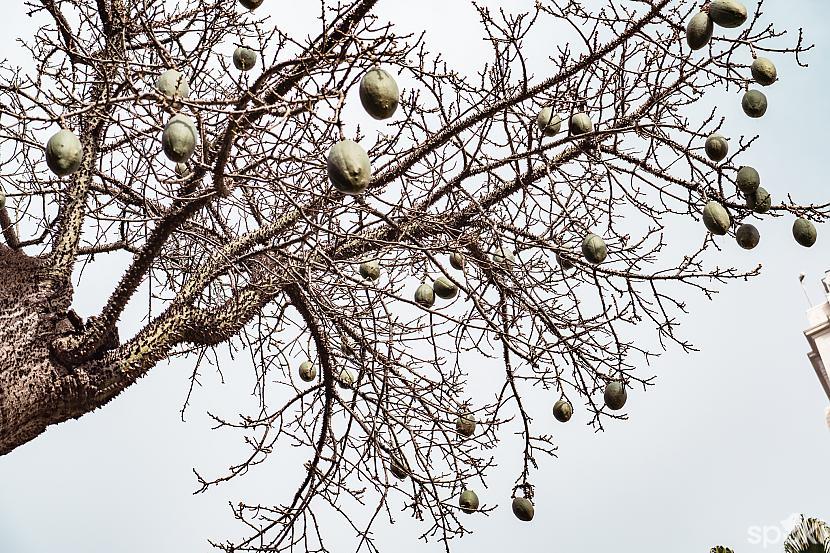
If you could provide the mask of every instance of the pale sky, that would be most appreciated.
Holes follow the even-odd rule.
[[[796,278],[804,270],[813,302],[821,300],[819,281],[830,264],[830,225],[819,225],[819,242],[809,251],[795,244],[790,233],[791,218],[764,220],[761,246],[750,253],[722,240],[724,263],[746,268],[763,263],[763,275],[746,283],[731,282],[711,301],[685,291],[690,313],[684,320],[684,332],[702,351],[688,356],[671,349],[649,367],[658,381],[648,394],[632,391],[626,408],[630,421],[607,424],[607,431],[596,435],[578,413],[569,425],[549,424],[560,446],[558,459],[546,459],[533,479],[537,486],[537,518],[530,524],[518,522],[510,512],[509,492],[518,459],[505,445],[496,452],[499,465],[491,472],[490,489],[478,491],[483,503],[499,506],[492,514],[468,519],[473,534],[453,543],[455,552],[468,553],[516,548],[583,553],[592,551],[707,552],[712,545],[725,544],[742,553],[782,552],[782,523],[798,512],[830,520],[830,434],[823,418],[828,402],[807,359],[804,335],[806,302]],[[254,493],[275,503],[287,500],[299,460],[293,451],[285,451],[285,470],[260,472],[243,481],[196,497],[192,468],[222,468],[238,459],[223,449],[237,444],[236,437],[212,433],[204,414],[207,409],[236,413],[231,399],[244,393],[244,382],[220,387],[211,376],[184,424],[178,419],[191,363],[179,361],[161,366],[100,411],[52,428],[33,442],[0,459],[0,553],[175,553],[210,551],[205,539],[233,537],[243,530],[233,521],[227,504]],[[816,48],[805,71],[785,62],[778,67],[781,80],[768,91],[771,103],[754,156],[763,161],[765,185],[774,195],[788,193],[803,202],[828,202],[826,130],[830,121],[826,97],[830,67],[830,4],[824,0],[802,0],[797,3],[768,1],[766,17],[780,28],[804,28]],[[403,30],[427,29],[433,49],[445,52],[450,63],[469,64],[479,43],[475,17],[463,0],[421,0],[417,5],[387,0],[379,15],[401,22]],[[441,551],[441,544],[416,541],[423,528],[400,513],[395,524],[375,527],[382,551]],[[6,55],[16,60],[10,37],[32,23],[15,2],[0,21]],[[87,287],[78,294],[77,306],[84,317],[92,313],[100,298]],[[723,109],[735,132],[753,133],[738,106]],[[301,12],[280,18],[287,25],[300,24]],[[354,515],[362,521],[370,513],[357,507]],[[350,550],[351,537],[343,533],[343,550]],[[765,534],[767,544],[754,539]]]

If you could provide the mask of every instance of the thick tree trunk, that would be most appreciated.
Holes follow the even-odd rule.
[[[42,278],[42,261],[0,246],[0,274],[4,283],[0,288],[0,408],[0,456],[37,437],[49,426],[90,412],[114,395],[104,398],[91,375],[112,373],[94,362],[81,367],[69,368],[56,363],[50,356],[49,346],[56,337],[79,331],[80,321],[69,310],[72,293],[71,286],[65,286],[57,291]]]

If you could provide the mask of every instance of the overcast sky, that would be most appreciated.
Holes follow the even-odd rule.
[[[537,518],[531,525],[518,522],[510,512],[508,498],[517,456],[503,454],[481,501],[499,507],[488,517],[469,518],[474,534],[453,544],[460,553],[499,550],[506,547],[584,553],[592,551],[703,552],[720,542],[746,553],[781,551],[782,522],[801,512],[830,520],[830,434],[822,416],[828,403],[806,358],[807,344],[803,336],[806,302],[796,278],[804,270],[813,302],[821,298],[819,280],[829,265],[830,227],[820,226],[818,244],[809,251],[793,243],[789,218],[764,221],[761,246],[749,253],[724,240],[723,256],[741,268],[764,264],[763,276],[746,283],[732,283],[711,301],[688,294],[690,314],[685,320],[685,334],[703,351],[687,356],[672,350],[651,366],[659,384],[647,394],[632,392],[627,410],[629,422],[609,424],[606,433],[594,434],[577,413],[571,424],[552,426],[560,446],[559,459],[545,460],[537,476]],[[227,442],[212,432],[201,412],[223,406],[230,394],[217,385],[200,395],[186,424],[178,420],[191,363],[179,361],[160,366],[103,410],[53,428],[33,442],[0,459],[0,553],[170,553],[207,551],[206,538],[234,536],[241,530],[230,516],[227,501],[237,501],[252,486],[273,491],[272,503],[283,501],[291,486],[282,473],[257,474],[249,481],[196,497],[192,466],[225,466],[235,458],[217,454]],[[780,28],[804,27],[817,50],[808,58],[810,69],[798,70],[786,62],[779,65],[781,80],[770,91],[771,109],[763,121],[764,132],[754,151],[762,162],[765,185],[773,194],[787,192],[803,202],[828,202],[827,161],[827,76],[830,72],[830,4],[824,0],[792,2],[768,2],[765,16]],[[426,28],[434,51],[443,50],[451,63],[470,63],[469,50],[478,46],[476,18],[462,0],[421,0],[416,3],[389,0],[380,14],[400,21],[404,30]],[[423,528],[409,523],[401,513],[397,526],[378,526],[379,544],[397,552],[441,550],[440,545],[415,540]],[[1,23],[4,53],[13,58],[11,37],[30,22],[19,3],[7,3]],[[723,109],[735,132],[752,132],[738,106]],[[87,316],[100,299],[87,290],[77,298],[78,309]],[[296,13],[279,19],[288,25],[304,16]],[[286,466],[295,461],[292,452],[285,452]],[[770,543],[757,543],[760,534]]]

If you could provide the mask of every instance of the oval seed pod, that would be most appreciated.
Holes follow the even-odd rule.
[[[704,224],[709,231],[716,235],[725,235],[731,226],[731,219],[726,209],[718,201],[709,201],[704,208],[702,216]]]
[[[736,185],[741,192],[746,195],[747,194],[754,193],[760,185],[760,175],[754,168],[747,166],[742,166],[739,170],[736,177]]]
[[[799,217],[794,222],[792,229],[793,235],[797,243],[805,247],[812,247],[815,243],[817,239],[817,230],[811,221]]]
[[[366,261],[360,264],[359,269],[359,273],[364,279],[377,280],[380,276],[381,268],[379,262],[376,260],[372,260],[370,261]]]
[[[593,233],[589,233],[584,239],[582,243],[582,252],[585,259],[591,263],[596,264],[602,263],[607,257],[607,248],[603,239]]]
[[[754,249],[758,244],[760,240],[760,234],[755,226],[747,223],[740,226],[736,232],[736,240],[740,247],[747,250]]]
[[[747,116],[754,118],[760,118],[766,113],[768,105],[766,96],[761,92],[757,90],[749,90],[744,95],[742,101],[742,107]]]
[[[458,288],[454,283],[444,276],[442,276],[434,281],[432,289],[437,296],[443,299],[452,299],[458,294]]]
[[[477,494],[473,491],[468,489],[461,492],[459,499],[459,507],[466,513],[472,513],[478,510],[480,503]]]
[[[573,413],[573,409],[572,405],[568,401],[564,399],[560,399],[554,404],[553,409],[553,414],[556,419],[561,422],[568,422],[571,418]]]
[[[735,28],[739,27],[745,23],[748,17],[747,10],[745,6],[736,0],[711,0],[709,7],[709,15],[714,23],[725,28]]]
[[[244,72],[250,70],[255,66],[257,59],[257,53],[253,50],[249,48],[240,46],[241,47],[236,48],[233,54],[232,59],[234,66],[239,70]]]
[[[49,169],[56,175],[60,177],[67,176],[77,171],[80,167],[83,157],[83,148],[81,143],[75,134],[68,130],[62,129],[53,135],[48,141],[46,147],[46,162]]]
[[[718,134],[712,134],[707,139],[705,143],[705,151],[710,160],[717,162],[721,161],[728,155],[728,141],[722,136]]]
[[[387,119],[393,116],[399,104],[400,91],[394,78],[383,69],[376,68],[367,72],[362,79],[359,88],[359,94],[362,105],[368,114],[375,119],[380,120]]]
[[[527,522],[532,521],[534,514],[534,507],[531,501],[523,497],[515,497],[512,502],[512,510],[514,514],[519,520]]]
[[[692,17],[687,26],[686,38],[688,46],[693,50],[698,50],[703,48],[708,44],[712,37],[713,33],[713,22],[706,12],[700,12]]]
[[[317,371],[312,362],[307,360],[301,363],[299,367],[299,375],[301,379],[306,382],[310,382],[314,380],[317,375]]]
[[[343,140],[334,145],[330,151],[327,160],[327,169],[329,178],[333,186],[342,193],[355,195],[361,194],[366,190],[371,179],[371,167],[368,155],[360,145],[350,140]]]
[[[589,116],[584,113],[576,113],[571,117],[569,126],[571,134],[574,136],[585,134],[593,131],[593,125]]]
[[[753,79],[759,84],[763,86],[769,86],[775,83],[777,79],[777,71],[776,67],[770,59],[760,57],[755,59],[750,69]]]
[[[623,408],[627,400],[627,393],[624,384],[618,380],[614,380],[608,384],[604,392],[604,403],[612,410],[619,410]]]
[[[561,128],[561,119],[559,115],[554,112],[552,107],[548,106],[542,109],[537,116],[536,121],[537,126],[545,136],[553,136],[560,132]]]
[[[174,69],[170,69],[160,74],[156,82],[156,89],[163,94],[170,97],[177,96],[183,99],[187,99],[189,95],[189,84],[183,73]]]

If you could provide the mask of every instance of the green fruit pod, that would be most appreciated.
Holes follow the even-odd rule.
[[[706,205],[703,210],[702,216],[704,224],[711,233],[717,235],[725,235],[731,226],[731,219],[729,213],[721,204],[716,201],[709,201]]]
[[[370,261],[365,261],[359,265],[359,274],[365,279],[373,280],[377,280],[380,276],[381,268],[379,262],[376,260],[372,260]]]
[[[459,252],[452,252],[449,257],[449,261],[451,266],[457,270],[463,271],[465,267],[465,258],[463,254]]]
[[[527,498],[521,497],[515,497],[512,502],[512,510],[514,514],[519,520],[527,522],[531,521],[533,518],[535,513],[533,504]]]
[[[760,57],[755,59],[750,69],[751,70],[751,74],[755,82],[763,86],[769,86],[775,83],[777,79],[777,71],[776,67],[770,59]]]
[[[760,243],[760,234],[757,228],[753,225],[745,223],[738,228],[736,232],[736,240],[741,248],[748,250],[754,249]]]
[[[503,248],[499,248],[491,255],[492,262],[499,267],[506,269],[510,269],[515,263],[515,256],[513,252],[507,249]]]
[[[403,460],[396,457],[392,457],[389,466],[390,471],[394,476],[400,480],[406,479],[410,474],[410,472],[406,464]]]
[[[414,301],[418,304],[426,308],[429,308],[433,306],[435,301],[435,294],[433,288],[427,284],[421,284],[416,290],[414,297]]]
[[[746,22],[748,15],[746,7],[736,0],[711,0],[709,7],[709,15],[714,23],[719,26],[726,28],[738,28]]]
[[[165,127],[162,136],[162,147],[165,154],[171,161],[179,163],[184,163],[191,157],[194,152],[196,147],[197,135],[195,124],[188,116],[181,114],[174,115]]]
[[[771,196],[764,188],[759,186],[755,193],[746,195],[747,201],[747,207],[758,213],[762,214],[768,212],[771,207]]]
[[[713,35],[713,23],[709,15],[704,12],[700,12],[691,18],[687,25],[686,38],[688,46],[693,50],[698,50],[704,48],[709,42]]]
[[[545,136],[553,136],[560,132],[561,128],[561,119],[559,115],[553,111],[552,107],[547,106],[542,109],[537,116],[536,121],[537,126]]]
[[[473,413],[466,411],[458,416],[456,420],[456,430],[461,436],[469,437],[474,434],[476,427],[476,421]]]
[[[729,148],[726,138],[718,134],[712,134],[707,139],[705,143],[705,151],[710,160],[717,162],[719,162],[726,158]]]
[[[574,268],[574,264],[564,256],[561,253],[557,252],[556,257],[557,262],[564,271],[568,271]]]
[[[591,233],[588,233],[583,240],[581,248],[583,255],[588,262],[595,264],[601,264],[607,257],[607,247],[603,239],[596,235]]]
[[[458,288],[454,283],[444,276],[442,276],[434,281],[432,288],[435,294],[440,298],[448,300],[454,298],[458,292]]]
[[[250,10],[253,10],[261,6],[264,0],[239,0],[240,5]]]
[[[606,387],[604,393],[604,403],[612,410],[619,410],[623,408],[627,400],[627,393],[624,385],[620,380],[616,380],[609,383]]]
[[[573,115],[570,119],[569,127],[570,129],[571,135],[576,136],[592,132],[593,130],[593,123],[588,115],[580,112]]]
[[[742,166],[739,170],[736,177],[736,185],[741,192],[745,195],[753,193],[757,190],[760,185],[760,181],[761,181],[759,173],[752,167],[746,166]]]
[[[232,59],[235,68],[243,72],[251,70],[255,66],[257,59],[257,53],[252,49],[245,47],[237,47],[233,53]]]
[[[176,96],[183,99],[187,99],[189,95],[189,83],[182,73],[174,69],[169,69],[161,74],[157,79],[156,84],[156,89],[164,95],[171,97]]]
[[[561,422],[568,422],[571,418],[573,413],[573,409],[572,405],[568,401],[564,399],[560,399],[554,404],[553,409],[553,414],[556,419]]]
[[[343,389],[351,389],[356,381],[354,374],[344,367],[340,372],[338,376],[337,381],[338,385]]]
[[[399,103],[400,91],[394,78],[383,69],[376,68],[367,72],[362,79],[359,88],[359,94],[362,105],[368,114],[375,119],[380,120],[387,119],[393,116],[397,109]]]
[[[464,513],[473,513],[477,511],[480,504],[477,494],[471,490],[463,490],[459,497],[459,506]]]
[[[56,175],[60,177],[70,175],[79,169],[83,158],[83,148],[81,143],[75,134],[68,130],[62,129],[53,135],[48,141],[46,147],[46,162],[49,169]]]
[[[299,367],[299,375],[301,379],[306,382],[310,382],[314,380],[317,375],[317,371],[312,362],[307,360],[301,363]]]
[[[333,186],[342,193],[354,195],[362,194],[368,186],[372,176],[370,162],[367,152],[357,143],[350,140],[343,140],[334,145],[330,150],[327,160],[327,166],[328,176]]]
[[[758,118],[763,117],[767,110],[768,104],[766,96],[762,92],[753,89],[746,92],[743,97],[742,102],[742,107],[746,115],[752,118]]]
[[[797,243],[805,247],[811,247],[815,244],[817,237],[817,230],[812,222],[804,218],[797,218],[794,222],[792,229],[793,236]]]

